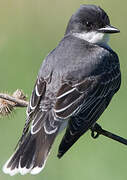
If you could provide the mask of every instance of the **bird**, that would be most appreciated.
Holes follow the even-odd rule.
[[[12,176],[18,173],[22,175],[29,173],[34,175],[39,173],[43,170],[53,144],[58,134],[65,129],[65,133],[60,143],[58,150],[58,158],[62,157],[80,137],[93,127],[102,114],[108,106],[116,92],[120,89],[121,81],[121,76],[120,65],[118,56],[111,48],[108,43],[110,34],[117,33],[121,31],[110,24],[110,20],[106,12],[99,6],[91,4],[82,4],[79,8],[71,17],[68,23],[64,36],[55,49],[52,50],[43,61],[38,74],[27,109],[27,115],[26,120],[22,134],[15,151],[3,167],[3,172]]]

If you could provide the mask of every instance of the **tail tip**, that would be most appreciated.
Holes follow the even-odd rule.
[[[38,174],[42,171],[43,167],[39,167],[37,166],[31,170],[30,173],[30,174],[34,175]]]
[[[2,169],[2,171],[6,174],[10,174],[8,175],[13,176],[18,173],[18,169],[16,168],[15,167],[12,171],[11,167],[8,167],[8,162],[6,163],[5,164]]]
[[[18,171],[21,175],[25,175],[31,171],[31,168],[27,169],[29,168],[23,167],[24,168],[19,167],[18,169],[20,170]]]
[[[60,159],[63,155],[63,153],[62,152],[58,152],[57,157]]]
[[[20,173],[22,175],[27,175],[25,174],[29,173],[33,175],[35,175],[41,172],[44,167],[39,167],[37,166],[33,168],[29,168],[29,169],[25,167],[22,168],[20,167],[12,169],[10,168],[12,167],[8,167],[8,162],[6,163],[5,164],[2,169],[2,171],[6,174],[10,174],[8,175],[12,176],[17,175],[15,174]]]

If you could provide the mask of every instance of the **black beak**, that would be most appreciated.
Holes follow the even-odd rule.
[[[110,25],[108,25],[103,28],[98,29],[98,32],[107,33],[111,34],[112,33],[119,33],[120,31],[120,30]]]

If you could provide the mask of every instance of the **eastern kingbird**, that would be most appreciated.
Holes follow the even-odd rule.
[[[82,5],[75,14],[73,14],[69,22],[64,36],[56,48],[47,56],[43,62],[38,75],[27,110],[27,118],[21,139],[20,140],[16,151],[6,163],[3,168],[3,171],[8,174],[13,175],[20,173],[23,175],[27,173],[36,174],[40,172],[44,167],[51,148],[54,141],[59,132],[66,128],[66,132],[60,144],[58,152],[58,157],[61,158],[64,154],[84,133],[92,127],[107,107],[109,104],[114,94],[119,90],[121,82],[121,77],[119,60],[117,54],[108,46],[109,34],[114,33],[119,33],[118,29],[110,25],[110,21],[108,16],[103,9],[95,5]]]

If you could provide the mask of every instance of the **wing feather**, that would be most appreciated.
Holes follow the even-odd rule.
[[[65,119],[72,115],[80,106],[83,102],[84,100],[93,89],[94,87],[94,90],[97,84],[97,78],[99,77],[92,78],[94,77],[89,77],[84,80],[84,81],[77,83],[73,85],[71,85],[67,83],[63,84],[58,92],[57,96],[57,100],[54,109],[54,111],[57,117],[59,117]]]
[[[24,127],[21,138],[20,139],[18,143],[19,144],[21,144],[26,136],[27,133],[29,129],[29,127],[32,121],[32,126],[35,126],[36,123],[38,122],[35,122],[40,120],[38,119],[42,119],[37,117],[41,116],[42,113],[34,113],[39,110],[36,109],[38,109],[38,105],[40,102],[40,101],[44,95],[46,90],[46,80],[45,82],[44,78],[40,77],[38,77],[34,86],[34,88],[32,92],[31,98],[30,99],[29,104],[27,108],[27,117]],[[36,127],[36,131],[33,132],[38,132],[37,128]],[[33,127],[32,127],[32,131],[33,131]]]
[[[61,98],[58,99],[55,107],[57,110],[61,110],[60,112],[56,111],[56,115],[60,117],[64,117],[65,118],[70,115],[70,118],[69,123],[64,136],[59,147],[58,158],[62,157],[65,152],[77,141],[79,137],[87,131],[97,120],[104,111],[108,105],[116,91],[119,89],[121,82],[121,76],[119,68],[119,65],[113,67],[109,70],[97,76],[93,76],[85,79],[85,80],[78,83],[72,85],[72,89],[75,88],[75,90],[74,90],[66,96],[62,97],[62,86],[60,90],[61,94]],[[78,100],[80,96],[81,100],[76,105],[76,100]],[[73,101],[73,107],[72,109],[72,105],[68,106],[70,102],[72,103]],[[64,85],[64,89],[68,89],[66,88],[65,87],[65,83]],[[69,87],[69,91],[71,91],[70,86]],[[63,94],[66,94],[65,90]],[[62,103],[62,102],[67,102],[63,104]],[[67,98],[66,100],[63,98]],[[76,94],[77,96],[74,95]]]
[[[46,80],[45,82],[44,78],[40,77],[38,77],[33,90],[32,95],[30,99],[30,100],[27,110],[27,115],[30,116],[31,114],[36,108],[40,101],[42,95],[44,95],[46,90]]]

